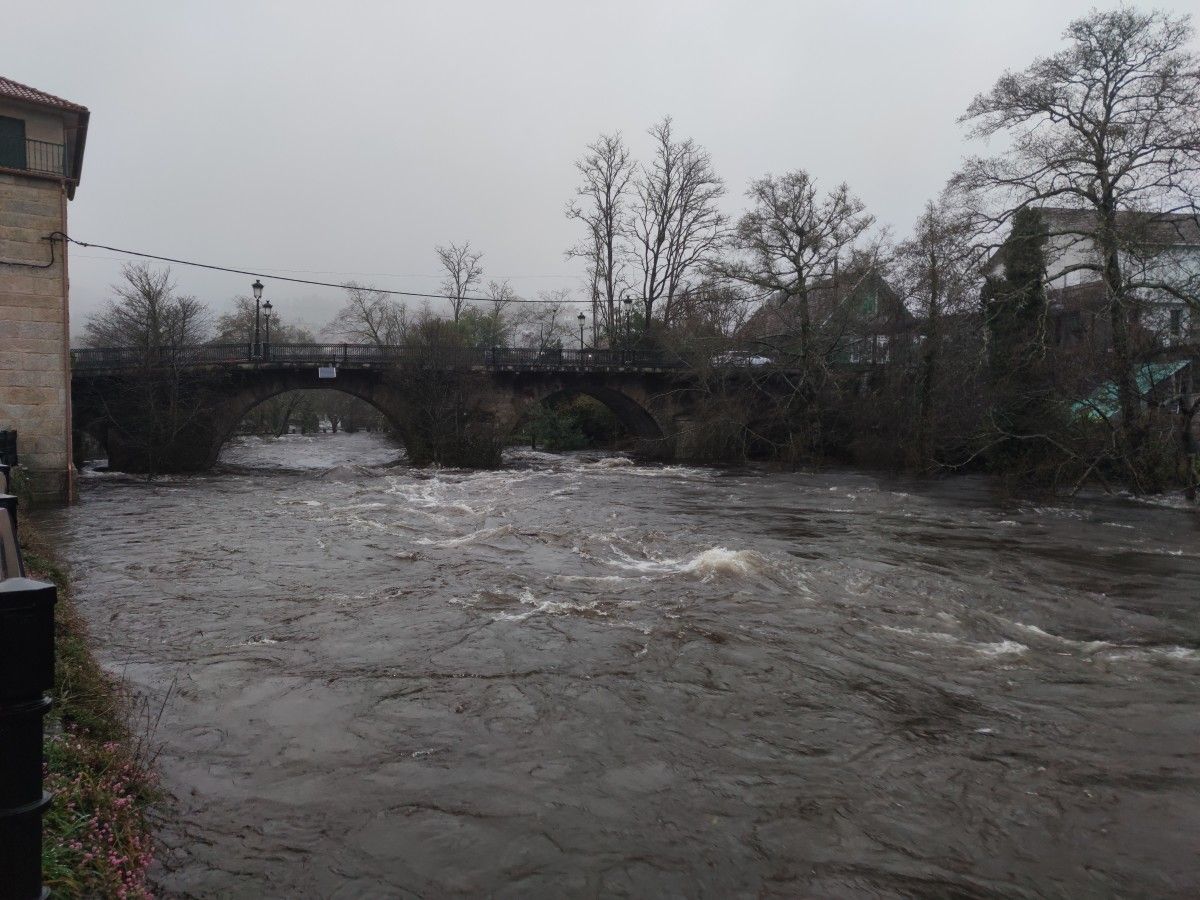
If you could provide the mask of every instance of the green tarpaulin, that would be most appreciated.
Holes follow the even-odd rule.
[[[1087,399],[1072,404],[1072,413],[1085,418],[1111,418],[1119,412],[1118,392],[1115,382],[1102,383]],[[1136,376],[1136,389],[1140,397],[1145,398],[1163,382],[1190,364],[1190,360],[1177,361],[1142,365]]]

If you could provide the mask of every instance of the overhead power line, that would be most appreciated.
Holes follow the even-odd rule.
[[[341,289],[349,287],[348,283],[337,283],[298,278],[255,270],[242,269],[165,256],[79,240],[57,231],[51,238],[59,237],[80,247],[103,249],[120,254],[204,269],[292,283]],[[454,300],[459,299],[449,295],[388,289],[357,285],[380,294],[443,300]],[[591,299],[575,299],[551,300],[520,298],[507,298],[506,303],[556,304],[561,303],[591,303]],[[496,302],[494,298],[486,296],[463,296],[464,301],[488,303]]]
[[[273,267],[273,271],[286,273],[309,274],[340,275],[359,277],[377,278],[446,279],[446,273],[420,273],[368,272],[353,270],[328,270],[298,269]],[[579,278],[578,273],[488,273],[492,279],[509,280],[553,279],[564,280]],[[110,260],[118,260],[122,257],[106,254],[80,254],[75,258]]]
[[[366,285],[355,285],[304,279],[256,270],[243,269],[188,260],[82,241],[60,232],[53,232],[48,239],[53,243],[56,237],[81,247],[102,249],[129,256],[228,273],[245,275],[290,283],[344,289],[354,286],[380,294],[452,301],[459,299],[450,295],[378,288]],[[504,303],[545,304],[577,303],[590,304],[594,301],[590,298],[553,300],[512,297],[505,299]],[[464,296],[461,300],[484,303],[495,303],[497,299],[486,296]],[[773,291],[768,291],[745,299],[751,302],[771,295]],[[685,289],[676,296],[682,297],[694,293],[696,289]]]

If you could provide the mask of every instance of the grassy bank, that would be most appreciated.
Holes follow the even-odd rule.
[[[135,898],[150,896],[145,876],[152,857],[152,836],[146,810],[157,797],[147,742],[128,728],[134,711],[129,695],[99,666],[91,654],[87,630],[73,604],[68,576],[55,562],[52,551],[26,519],[22,521],[22,546],[30,577],[55,583],[59,589],[56,616],[56,679],[53,708],[46,718],[45,786],[55,797],[44,819],[43,879],[55,896]]]

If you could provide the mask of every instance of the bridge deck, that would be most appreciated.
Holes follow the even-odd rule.
[[[257,354],[251,346],[243,344],[215,344],[175,348],[93,348],[72,350],[72,368],[77,372],[96,372],[142,368],[212,368],[329,366],[351,368],[416,368],[500,372],[563,372],[624,371],[650,373],[686,370],[705,364],[722,368],[744,368],[762,358],[724,353],[717,357],[705,355],[690,359],[675,353],[660,350],[487,348],[407,347],[344,343],[340,344],[265,344]]]

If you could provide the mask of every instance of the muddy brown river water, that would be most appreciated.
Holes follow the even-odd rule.
[[[175,807],[164,819],[159,887],[169,897],[328,897],[1197,896],[1200,881],[1200,513],[1112,498],[1053,505],[994,501],[981,481],[909,482],[847,472],[785,474],[642,465],[619,458],[515,453],[501,472],[461,472],[387,467],[398,451],[370,434],[247,442],[226,449],[221,472],[150,483],[112,474],[86,477],[80,504],[51,518],[104,663],[162,708],[160,770]]]

